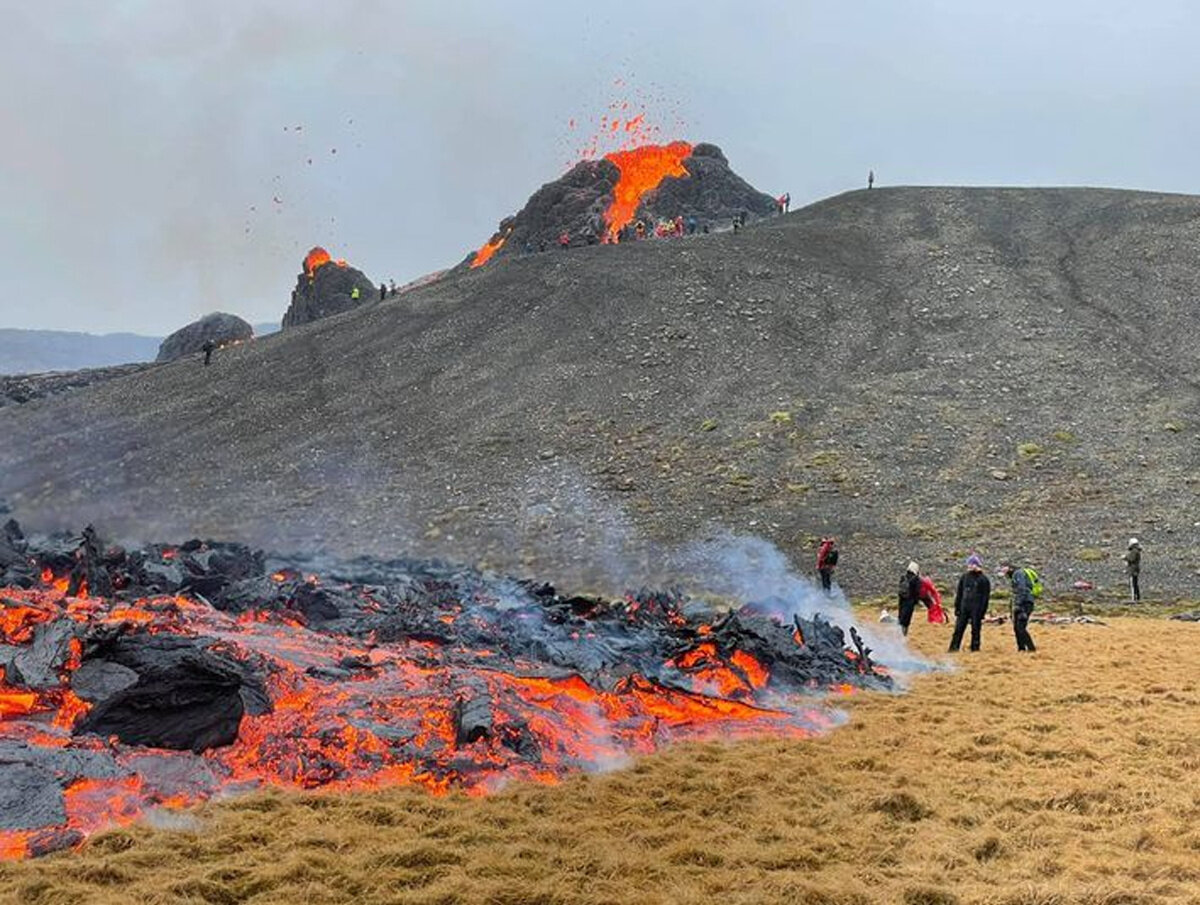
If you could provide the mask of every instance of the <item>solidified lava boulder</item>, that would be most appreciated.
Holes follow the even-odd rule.
[[[94,674],[86,675],[81,690],[96,695],[111,691],[77,724],[75,732],[116,738],[127,744],[197,752],[235,742],[242,717],[246,711],[245,694],[257,700],[262,694],[245,667],[198,644],[197,639],[170,635],[136,635],[117,638],[92,659]],[[113,664],[124,668],[119,682],[110,681],[118,671],[100,664]],[[103,683],[96,680],[101,669],[107,674]]]
[[[333,261],[324,249],[318,247],[311,250],[304,260],[289,306],[282,319],[282,328],[286,329],[344,312],[379,298],[379,288],[365,274],[341,261]]]
[[[605,215],[614,201],[614,192],[622,174],[618,164],[607,158],[580,162],[560,178],[540,187],[517,214],[503,219],[489,244],[501,243],[488,257],[496,257],[558,249],[560,236],[566,232],[573,246],[600,243],[610,229]],[[734,216],[744,212],[749,220],[764,217],[776,212],[776,201],[734,173],[721,149],[712,143],[697,143],[682,161],[686,176],[666,176],[656,188],[642,195],[633,220],[642,219],[650,228],[659,221],[677,217],[694,218],[697,230],[728,226]],[[473,253],[468,262],[479,262],[479,253]]]
[[[174,332],[164,339],[160,345],[156,361],[161,362],[172,361],[188,355],[200,352],[205,342],[211,340],[219,346],[253,338],[253,327],[240,317],[227,313],[217,312],[208,315]]]

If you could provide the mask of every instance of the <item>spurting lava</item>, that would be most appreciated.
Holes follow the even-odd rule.
[[[620,176],[613,190],[613,201],[605,213],[608,234],[611,238],[632,221],[643,198],[658,187],[666,177],[684,177],[689,174],[682,162],[692,153],[692,145],[685,141],[676,141],[666,145],[647,145],[629,150],[610,153],[604,157],[619,168]]]
[[[324,248],[317,246],[312,248],[306,256],[303,264],[305,272],[310,280],[314,278],[317,270],[326,264],[332,261],[331,255]],[[343,259],[339,259],[335,262],[338,267],[347,267],[347,262]]]

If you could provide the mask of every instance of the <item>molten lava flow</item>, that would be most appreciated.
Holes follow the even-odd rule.
[[[649,192],[657,188],[665,177],[682,177],[689,174],[682,162],[691,154],[692,145],[685,141],[676,141],[666,145],[647,145],[606,155],[606,159],[616,165],[620,171],[620,176],[613,192],[613,201],[604,216],[611,237],[632,221],[643,197]]]
[[[487,243],[478,250],[470,265],[472,269],[479,267],[487,263],[490,259],[504,244],[507,238],[506,234]]]
[[[307,276],[311,279],[314,277],[316,270],[325,264],[331,262],[331,256],[324,248],[318,247],[314,247],[309,251],[304,260],[304,269]]]
[[[763,736],[803,738],[832,727],[833,719],[806,692],[885,686],[865,647],[861,656],[845,649],[840,628],[817,620],[783,619],[749,610],[720,614],[695,609],[680,593],[643,591],[619,601],[566,596],[462,571],[388,563],[369,566],[354,580],[287,564],[272,569],[246,549],[215,552],[197,543],[132,553],[119,566],[123,598],[66,598],[50,567],[34,589],[4,588],[0,638],[14,667],[0,674],[0,742],[29,762],[31,776],[46,776],[30,802],[59,801],[58,818],[27,819],[20,803],[0,809],[0,860],[72,847],[98,828],[129,822],[153,807],[190,805],[226,791],[268,787],[347,790],[416,783],[439,795],[455,788],[481,794],[508,780],[555,783],[571,772],[617,762],[681,739]],[[163,575],[179,579],[163,593]]]

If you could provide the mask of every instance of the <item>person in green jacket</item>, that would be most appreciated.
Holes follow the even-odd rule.
[[[1000,568],[1001,574],[1009,578],[1011,587],[1011,602],[1013,627],[1018,651],[1035,652],[1036,648],[1028,629],[1029,620],[1035,605],[1032,579],[1026,569],[1014,567],[1013,563],[1005,561]]]

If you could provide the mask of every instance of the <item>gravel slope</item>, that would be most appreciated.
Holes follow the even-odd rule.
[[[721,528],[764,535],[808,569],[814,537],[830,530],[843,538],[842,580],[853,594],[888,592],[909,557],[948,579],[965,551],[1032,557],[1055,589],[1081,577],[1118,587],[1124,540],[1136,533],[1145,548],[1143,584],[1152,595],[1194,593],[1200,573],[1200,338],[1195,297],[1200,286],[1200,198],[1094,189],[899,188],[848,193],[740,232],[615,247],[595,247],[502,261],[355,311],[219,353],[208,370],[189,360],[0,411],[0,493],[30,525],[76,525],[89,519],[114,536],[163,539],[198,533],[281,547],[327,547],[342,553],[418,551],[610,587],[653,574],[663,562],[662,542],[683,542]]]

